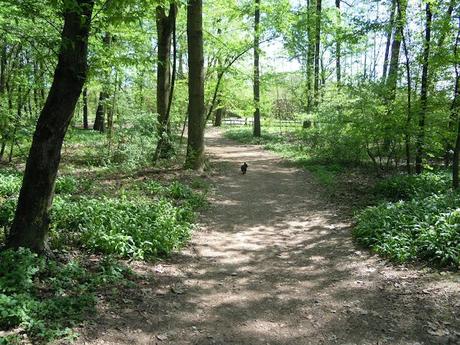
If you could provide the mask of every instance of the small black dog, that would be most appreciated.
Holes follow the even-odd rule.
[[[245,161],[243,165],[241,165],[241,171],[243,175],[246,174],[248,166],[246,162]]]

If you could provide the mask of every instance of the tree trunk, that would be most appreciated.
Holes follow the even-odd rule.
[[[320,62],[320,56],[321,26],[321,22],[322,0],[316,0],[315,25],[315,47],[314,70],[314,104],[316,108],[319,103],[319,96]]]
[[[388,100],[391,104],[395,99],[395,93],[398,79],[399,61],[402,34],[405,23],[405,15],[407,4],[407,0],[396,0],[397,6],[396,26],[395,27],[394,36],[391,48],[391,53],[390,64],[387,78],[386,83],[388,91]]]
[[[341,43],[340,30],[340,26],[336,33],[336,57],[336,80],[338,85],[340,85],[341,81]],[[340,25],[341,21],[341,11],[340,7],[341,3],[341,0],[335,0],[336,10],[337,8],[338,25]]]
[[[158,131],[158,142],[154,160],[158,158],[169,158],[173,153],[173,148],[170,139],[169,117],[170,109],[170,101],[172,94],[171,57],[171,43],[176,24],[177,8],[177,4],[170,3],[169,14],[166,15],[164,6],[157,6],[156,11],[156,21],[158,41],[157,83],[157,112],[159,116]]]
[[[88,91],[86,87],[85,87],[83,91],[83,125],[84,129],[89,129],[88,120]]]
[[[307,112],[311,112],[313,108],[313,99],[314,101],[313,92],[313,77],[314,69],[315,47],[313,24],[314,13],[313,8],[313,0],[307,0],[307,25],[308,43],[306,67],[306,81],[307,85],[306,89],[307,95]]]
[[[261,137],[260,102],[260,56],[259,52],[260,38],[260,0],[255,0],[255,9],[254,16],[255,20],[254,31],[254,76],[253,87],[254,105],[255,109],[254,114],[254,120],[253,137]]]
[[[189,93],[188,116],[188,138],[187,153],[185,167],[190,169],[201,170],[204,166],[204,135],[205,117],[204,94],[204,66],[203,37],[202,0],[188,0],[187,15],[188,58],[189,72],[188,95]]]
[[[425,139],[425,121],[427,110],[429,80],[428,75],[430,51],[431,35],[431,29],[432,17],[431,6],[429,2],[426,3],[426,22],[424,46],[422,68],[421,88],[420,103],[420,107],[418,129],[416,148],[416,173],[419,174],[423,171],[423,167],[424,143]]]
[[[410,61],[409,54],[403,28],[401,28],[401,36],[403,44],[403,48],[405,57],[405,64],[407,83],[407,113],[405,133],[405,140],[406,162],[406,170],[408,174],[412,174],[411,163],[411,149],[410,145],[411,139],[411,133],[412,111],[412,80],[410,68]]]
[[[108,96],[107,94],[104,90],[100,92],[97,110],[96,111],[96,115],[95,120],[93,125],[93,129],[102,133],[105,132],[105,117],[106,103]]]
[[[388,61],[390,50],[391,41],[394,23],[394,18],[396,7],[396,0],[392,0],[391,8],[390,17],[387,29],[387,39],[386,43],[384,60],[382,78],[382,83],[385,84],[386,82],[387,73],[388,65]]]
[[[107,101],[109,97],[109,93],[106,89],[106,85],[104,84],[108,83],[109,76],[105,73],[104,73],[102,89],[100,93],[99,99],[98,106],[96,110],[96,115],[93,127],[93,129],[102,133],[105,132],[106,128],[105,121],[107,106]],[[103,45],[108,49],[110,46],[112,41],[112,37],[110,33],[106,32],[103,41]]]
[[[460,42],[460,17],[458,20],[458,29],[454,47],[455,71],[455,79],[454,96],[453,101],[451,107],[451,118],[456,119],[457,123],[457,134],[453,157],[452,178],[453,176],[453,188],[457,191],[459,188],[459,169],[460,147],[460,120],[459,116],[460,104],[460,72],[458,60],[458,50]]]
[[[221,105],[221,101],[220,98],[217,102],[217,109],[215,112],[214,127],[219,127],[222,125],[222,121],[224,113],[224,109]]]
[[[94,3],[92,0],[75,0],[75,6],[66,6],[64,12],[64,26],[62,34],[60,51],[52,85],[47,100],[38,120],[27,162],[14,220],[6,242],[7,246],[15,248],[25,247],[37,252],[43,252],[46,247],[46,239],[49,228],[49,210],[52,203],[55,181],[59,165],[61,149],[65,134],[86,78],[87,70],[87,54],[88,40],[92,11]]]

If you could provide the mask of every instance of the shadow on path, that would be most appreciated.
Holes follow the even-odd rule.
[[[202,218],[201,230],[196,233],[190,246],[167,262],[152,267],[145,264],[141,268],[154,274],[154,282],[144,289],[134,289],[125,308],[114,313],[106,312],[97,323],[85,331],[79,342],[90,344],[245,344],[249,345],[262,344],[460,344],[460,280],[457,274],[440,275],[391,265],[354,247],[350,234],[350,224],[321,198],[321,190],[306,172],[286,165],[279,157],[256,146],[242,146],[221,138],[220,132],[212,131],[207,139],[208,147],[216,173],[213,179],[216,187],[211,206]],[[248,175],[239,174],[239,167],[245,160],[249,164]]]

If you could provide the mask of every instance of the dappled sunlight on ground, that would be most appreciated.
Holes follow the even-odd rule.
[[[439,274],[431,271],[394,266],[357,248],[352,242],[349,222],[321,197],[321,190],[307,172],[282,164],[280,158],[256,146],[240,146],[222,138],[218,132],[212,131],[207,141],[213,164],[217,172],[213,177],[216,188],[210,207],[201,219],[201,230],[197,231],[189,247],[168,261],[154,265],[138,263],[137,270],[153,276],[143,289],[135,288],[125,297],[126,307],[103,311],[93,324],[82,329],[80,344],[248,344],[293,344],[460,344],[460,277],[454,273]],[[241,176],[239,167],[245,161],[249,164],[248,173]]]

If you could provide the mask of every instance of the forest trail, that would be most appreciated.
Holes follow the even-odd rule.
[[[458,274],[434,272],[395,266],[356,247],[351,240],[349,221],[322,197],[322,190],[307,172],[291,166],[274,154],[253,145],[241,145],[223,138],[220,131],[212,130],[207,135],[207,149],[210,154],[214,173],[211,178],[216,188],[211,197],[211,205],[201,218],[201,229],[196,232],[189,247],[169,260],[152,266],[139,263],[137,269],[152,274],[152,278],[125,295],[123,307],[101,306],[101,315],[91,325],[83,328],[78,344],[159,344],[234,345],[369,344],[415,345],[420,344],[460,344],[460,280]],[[245,160],[249,165],[248,174],[242,177],[238,168]]]

